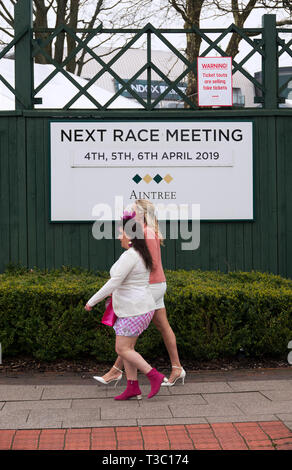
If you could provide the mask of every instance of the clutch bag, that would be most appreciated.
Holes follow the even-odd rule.
[[[102,318],[101,322],[105,325],[110,326],[112,327],[114,324],[117,318],[113,309],[112,302],[112,297],[110,297],[106,302],[106,309]]]

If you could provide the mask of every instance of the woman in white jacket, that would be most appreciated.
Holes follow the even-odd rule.
[[[113,309],[117,317],[114,327],[116,334],[116,352],[123,360],[127,378],[127,389],[114,399],[119,400],[125,400],[133,397],[142,398],[137,378],[137,368],[147,376],[151,385],[151,390],[148,396],[150,398],[157,394],[164,379],[164,375],[160,373],[148,363],[144,359],[134,348],[139,335],[149,326],[155,311],[155,303],[149,287],[149,277],[152,266],[152,259],[145,241],[141,224],[134,219],[136,213],[125,213],[123,219],[123,228],[120,238],[121,244],[126,250],[112,267],[110,271],[110,280],[95,294],[90,298],[85,307],[86,310],[91,310],[93,306],[112,294]]]

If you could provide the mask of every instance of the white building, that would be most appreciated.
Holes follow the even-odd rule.
[[[130,48],[112,66],[113,71],[125,81],[132,77],[147,64],[147,51],[143,49],[136,49]],[[164,51],[152,50],[151,55],[152,63],[166,75],[171,80],[175,80],[184,72],[185,68],[183,61],[177,58],[173,53]],[[254,103],[255,90],[254,86],[241,72],[236,72],[233,76],[233,100],[234,106],[243,107],[252,107],[259,106]],[[167,84],[162,75],[151,69],[152,97],[155,99],[164,91]],[[116,92],[119,88],[118,82],[110,73],[106,72],[96,81],[96,84],[112,93]],[[90,79],[103,68],[95,59],[89,60],[91,56],[87,55],[85,64],[83,67],[81,75],[83,78]],[[144,70],[136,79],[131,86],[142,98],[146,98],[147,94],[147,70]],[[182,107],[181,98],[174,90],[158,105],[161,107]],[[118,50],[112,52],[107,48],[99,47],[96,51],[102,60],[107,63],[118,53]],[[186,85],[186,76],[179,85],[185,90]],[[126,90],[121,95],[133,99]]]

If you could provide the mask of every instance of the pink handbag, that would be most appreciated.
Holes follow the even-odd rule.
[[[106,325],[112,327],[114,324],[117,318],[117,317],[114,312],[112,304],[112,297],[110,297],[110,298],[106,300],[106,309],[102,318],[101,322]]]

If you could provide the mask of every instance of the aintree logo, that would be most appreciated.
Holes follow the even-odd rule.
[[[173,177],[169,174],[162,176],[159,174],[157,174],[152,177],[151,175],[147,174],[143,176],[137,174],[131,179],[137,184],[138,184],[142,181],[143,181],[148,184],[152,181],[153,181],[158,184],[162,182],[163,181],[167,183],[168,185],[173,179]]]

